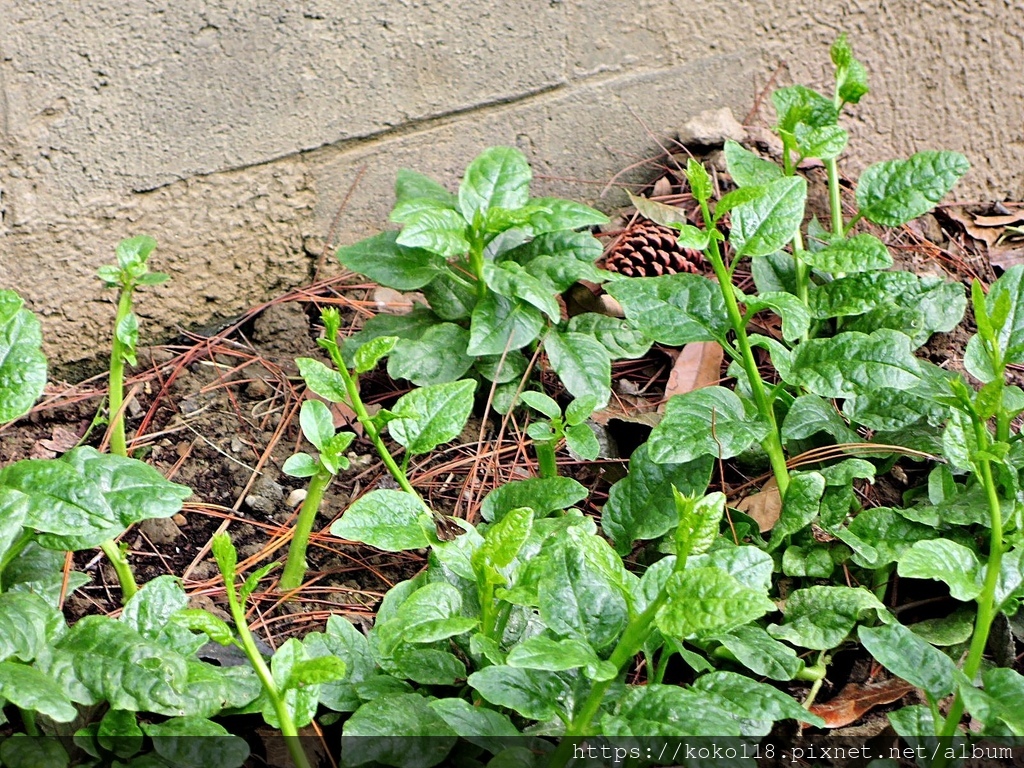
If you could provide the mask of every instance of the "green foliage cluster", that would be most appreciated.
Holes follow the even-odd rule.
[[[64,552],[105,546],[141,519],[174,515],[190,492],[133,458],[80,446],[56,460],[24,460],[0,470],[0,716],[18,712],[21,729],[0,744],[0,765],[68,765],[72,743],[95,764],[241,766],[249,748],[210,718],[256,712],[283,734],[296,766],[309,766],[297,729],[341,716],[344,764],[565,766],[581,739],[716,736],[755,746],[782,719],[822,725],[809,709],[837,651],[858,644],[890,671],[923,690],[926,703],[890,713],[894,730],[945,765],[967,710],[982,736],[1023,736],[1024,677],[983,657],[997,617],[1013,617],[1024,595],[1024,443],[1012,423],[1024,410],[1024,391],[1006,384],[1007,366],[1024,363],[1024,266],[1010,269],[985,292],[975,282],[970,298],[978,330],[965,351],[966,378],[914,355],[932,334],[956,327],[968,303],[961,285],[897,270],[884,242],[854,227],[862,220],[893,227],[929,211],[968,168],[962,155],[932,151],[871,166],[859,178],[852,218],[843,213],[836,162],[848,140],[839,115],[868,92],[864,70],[842,37],[832,48],[836,84],[831,98],[799,85],[773,93],[785,155],[779,166],[729,142],[724,154],[738,189],[715,200],[707,171],[694,161],[685,170],[704,226],[684,224],[676,210],[636,197],[641,214],[678,230],[681,244],[704,251],[717,280],[694,275],[615,279],[593,266],[601,249],[586,229],[605,218],[569,200],[529,197],[530,168],[516,149],[488,149],[467,168],[457,195],[413,172],[400,173],[392,219],[403,227],[338,251],[342,264],[398,291],[421,291],[430,304],[404,316],[379,316],[339,345],[340,315],[325,309],[321,345],[330,360],[298,359],[307,387],[326,401],[348,404],[399,488],[374,490],[357,499],[332,526],[332,534],[390,552],[428,550],[428,568],[389,590],[368,633],[333,615],[324,630],[288,640],[267,659],[247,626],[245,604],[273,563],[238,582],[236,551],[227,535],[212,541],[234,626],[189,604],[180,583],[164,575],[129,594],[120,617],[90,616],[69,627],[58,609],[63,595],[86,582],[82,574],[63,575]],[[558,473],[554,453],[562,440],[581,458],[599,453],[586,419],[609,400],[611,360],[641,356],[653,342],[676,345],[709,339],[725,348],[736,388],[708,387],[673,397],[649,440],[631,456],[628,475],[612,486],[598,526],[577,508],[589,489]],[[543,417],[530,424],[541,476],[500,486],[483,499],[478,525],[440,515],[419,495],[408,475],[410,457],[430,452],[460,435],[479,397],[506,412],[520,402]],[[345,468],[354,433],[335,431],[327,404],[310,400],[301,407],[300,429],[317,454],[297,453],[283,469],[311,481],[279,587],[295,591],[304,581],[306,543],[326,486]],[[0,291],[0,420],[16,419],[37,399],[47,378],[38,323],[12,291]],[[709,485],[716,460],[758,455],[772,468],[782,511],[769,536]],[[160,281],[145,270],[152,240],[133,237],[100,277],[121,291],[114,357],[130,363],[137,332],[130,301],[134,286]],[[884,603],[892,575],[942,583],[961,608],[944,617],[905,625]],[[904,456],[926,462],[927,482],[896,506],[862,508],[854,491]],[[579,278],[602,283],[626,310],[624,321],[588,313],[564,320],[557,297]],[[381,365],[417,386],[372,416],[359,396],[358,377]],[[793,170],[806,158],[820,158],[829,174],[831,221],[806,220],[806,183]],[[542,351],[573,400],[564,407],[528,383],[530,361]],[[220,668],[198,657],[208,641],[234,649],[248,664]],[[757,292],[747,295],[732,283],[739,260],[749,258]],[[781,339],[749,330],[758,312],[779,317]],[[804,707],[770,682],[809,681]],[[690,669],[687,685],[665,681],[671,660]],[[638,575],[622,559],[640,546],[648,566]],[[775,375],[763,377],[754,349],[769,356]]]

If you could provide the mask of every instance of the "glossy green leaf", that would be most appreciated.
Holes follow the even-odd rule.
[[[500,266],[486,261],[484,267],[485,282],[491,290],[509,299],[521,299],[547,315],[550,320],[557,321],[560,317],[560,308],[554,296],[554,290],[513,261],[509,261]]]
[[[727,712],[706,699],[696,691],[676,685],[650,684],[643,686],[629,686],[622,697],[615,702],[613,710],[601,719],[601,730],[605,736],[623,739],[637,736],[678,738],[684,734],[688,737],[734,737],[742,735],[740,723]],[[672,749],[667,751],[666,758],[674,757],[678,745],[680,757],[684,754],[681,744],[673,744]]]
[[[249,755],[249,746],[243,738],[230,734],[223,726],[208,719],[199,717],[179,717],[160,723],[144,723],[143,730],[152,739],[154,751],[170,764],[182,768],[237,768],[245,763]]]
[[[728,322],[721,291],[717,285],[703,276],[688,274],[615,281],[607,286],[606,291],[621,304],[630,323],[648,338],[659,343],[677,346],[693,341],[715,340],[724,337],[728,329]]]
[[[8,768],[65,768],[70,765],[70,758],[60,741],[50,736],[32,736],[22,733],[15,733],[0,743],[0,763]]]
[[[135,354],[139,333],[139,328],[137,316],[133,312],[129,312],[115,325],[114,336],[121,345],[121,356],[130,366],[137,363]]]
[[[307,400],[302,403],[300,411],[300,424],[303,434],[309,442],[313,444],[318,450],[322,450],[324,446],[334,435],[334,427],[333,418],[328,407],[322,400]]]
[[[538,235],[528,242],[507,252],[507,258],[513,259],[520,264],[527,265],[535,259],[546,256],[551,257],[558,261],[580,261],[592,265],[603,253],[603,244],[588,232],[578,232],[560,231]]]
[[[413,455],[427,453],[439,445],[449,442],[460,434],[465,425],[473,406],[476,381],[463,380],[450,383],[420,387],[402,396],[391,409],[395,418],[388,423],[388,429],[392,437]]]
[[[336,614],[329,617],[323,633],[308,633],[303,639],[308,658],[315,659],[330,656],[338,658],[345,663],[345,678],[331,682],[322,682],[320,689],[320,703],[335,711],[344,712],[353,711],[360,706],[361,700],[355,692],[355,685],[378,674],[365,636],[346,619]]]
[[[812,339],[799,345],[792,356],[791,366],[787,374],[787,381],[822,397],[847,397],[882,388],[908,389],[919,381],[920,366],[912,353],[910,339],[901,333],[884,328],[869,335],[858,332],[842,333],[827,339]]]
[[[5,700],[23,710],[38,712],[62,723],[70,722],[78,716],[78,712],[60,686],[43,672],[33,667],[10,661],[2,661],[0,665],[0,700]]]
[[[782,681],[791,680],[805,666],[794,650],[771,637],[764,629],[754,623],[737,627],[727,634],[717,635],[709,639],[721,643],[745,667],[755,674]]]
[[[717,699],[719,707],[738,719],[752,721],[764,721],[766,726],[765,735],[775,721],[789,719],[821,727],[824,723],[821,718],[803,708],[795,699],[770,685],[752,680],[746,676],[727,671],[716,671],[700,677],[693,683],[692,690]]]
[[[811,89],[801,85],[796,85],[774,90],[771,97],[777,114],[779,130],[791,134],[795,131],[798,125],[802,124],[811,127],[820,127],[835,124],[838,118],[838,113],[831,100]]]
[[[949,587],[951,596],[955,599],[965,601],[973,600],[981,593],[984,579],[984,569],[973,551],[962,545],[950,540],[941,538],[916,542],[899,557],[898,574],[906,578],[928,579],[942,581]]]
[[[523,391],[520,396],[521,400],[530,407],[551,419],[560,418],[562,414],[561,409],[557,402],[547,395],[543,393],[535,391]]]
[[[861,175],[855,192],[860,214],[869,220],[885,226],[898,226],[929,211],[951,190],[953,186],[971,167],[963,154],[955,152],[923,151],[906,160],[894,160],[871,165]]]
[[[583,424],[568,426],[565,430],[565,438],[567,447],[575,456],[587,461],[592,461],[600,455],[601,447],[595,434],[588,425]]]
[[[673,486],[672,492],[677,513],[678,523],[674,540],[677,558],[705,554],[717,540],[721,521],[725,511],[725,495],[719,492],[714,492],[701,497],[686,495]]]
[[[782,319],[782,326],[783,338],[789,342],[799,339],[807,333],[810,325],[810,316],[805,306],[797,297],[785,292],[763,292],[755,296],[743,296],[742,301],[746,306],[748,313],[752,313],[767,309],[772,311]]]
[[[514,381],[517,387],[528,367],[528,361],[520,351],[511,351],[506,355],[494,355],[479,357],[474,361],[474,369],[489,381],[499,384],[506,384]]]
[[[468,684],[491,704],[512,709],[524,717],[543,722],[553,718],[570,696],[569,686],[557,673],[540,670],[517,668],[501,665],[494,665],[475,672],[468,677]]]
[[[419,199],[427,199],[445,205],[454,209],[457,205],[457,198],[439,183],[431,178],[417,172],[403,168],[398,171],[396,175],[395,193],[396,205],[409,201]]]
[[[837,443],[860,442],[860,436],[850,427],[832,404],[815,395],[802,395],[795,400],[787,413],[782,425],[782,436],[784,440],[803,440],[823,432],[833,437]]]
[[[382,358],[390,354],[399,340],[396,336],[382,336],[373,339],[359,347],[354,354],[354,367],[357,374],[365,373],[374,370]]]
[[[516,645],[507,656],[507,664],[512,667],[551,671],[563,671],[588,666],[596,667],[600,660],[592,647],[586,642],[573,638],[555,639],[545,635],[536,635]]]
[[[1024,266],[1018,265],[1009,268],[991,285],[985,300],[985,305],[988,315],[996,314],[996,307],[1001,305],[1005,316],[999,330],[995,332],[998,345],[1003,354],[1005,363],[1024,363],[1024,284]],[[993,379],[993,374],[986,375],[975,361],[967,370],[984,382]],[[967,356],[975,359],[979,356],[975,354]],[[976,346],[980,343],[972,339],[972,343]],[[965,364],[969,361],[965,356]]]
[[[786,177],[766,184],[762,196],[738,206],[732,211],[730,241],[735,251],[735,257],[748,256],[764,256],[780,249],[792,240],[802,221],[806,196],[806,181],[799,177]]]
[[[381,697],[368,702],[358,709],[344,724],[341,743],[344,766],[353,766],[371,763],[407,768],[430,768],[443,762],[457,739],[457,734],[431,707],[424,695],[399,693]]]
[[[499,753],[509,744],[508,739],[522,736],[508,716],[492,709],[480,706],[474,706],[463,699],[447,698],[430,700],[430,706],[460,737],[473,744],[494,753]]]
[[[50,635],[56,632],[56,627],[63,624],[60,614],[39,596],[30,593],[14,592],[0,593],[0,660],[15,659],[25,662],[30,662],[41,654],[47,646]]]
[[[895,675],[924,690],[935,699],[940,699],[953,691],[959,672],[951,659],[899,623],[895,622],[875,627],[860,626],[857,637],[874,659]]]
[[[188,607],[188,598],[179,580],[175,576],[163,575],[150,580],[130,599],[126,602],[119,620],[126,624],[147,639],[155,641],[186,656],[191,656],[206,643],[205,637],[194,635],[177,622],[172,621],[173,616]]]
[[[426,511],[420,501],[412,495],[403,491],[380,489],[373,491],[359,499],[348,508],[340,519],[331,525],[331,533],[343,539],[362,542],[381,550],[396,552],[427,547],[430,543],[420,518]]]
[[[536,339],[544,325],[543,316],[537,309],[521,301],[504,297],[494,293],[489,293],[477,305],[472,314],[469,343],[467,353],[472,356],[491,355],[500,355],[508,351],[517,350]]]
[[[496,569],[505,568],[513,562],[532,531],[534,515],[530,508],[524,507],[509,511],[497,522],[488,528],[480,552],[485,561]]]
[[[598,407],[606,405],[611,395],[611,360],[605,347],[595,339],[585,334],[552,330],[545,338],[544,347],[551,365],[568,391],[576,398],[593,397]]]
[[[569,332],[589,335],[605,346],[613,360],[624,359],[636,359],[646,354],[652,343],[643,333],[633,327],[625,320],[596,313],[584,313],[571,318],[566,327]]]
[[[314,359],[300,357],[295,360],[300,373],[308,388],[318,395],[332,402],[345,402],[348,396],[344,381],[340,374],[335,370]]]
[[[974,612],[973,608],[964,607],[955,611],[951,614],[937,618],[924,620],[908,626],[909,629],[931,645],[947,647],[969,642],[974,629]]]
[[[32,313],[23,307],[23,300],[14,291],[0,290],[0,424],[11,421],[27,412],[42,393],[47,377],[46,359],[41,350],[42,336],[40,323]]]
[[[874,612],[881,618],[888,615],[883,604],[870,592],[863,588],[853,588],[837,586],[814,586],[794,591],[788,598],[784,609],[785,623],[781,625],[773,624],[768,627],[768,632],[773,636],[804,648],[826,650],[834,648],[844,641],[859,621]]]
[[[526,274],[534,277],[543,284],[549,287],[552,293],[560,293],[567,290],[578,281],[588,281],[599,284],[604,282],[609,278],[610,274],[589,263],[572,258],[549,256],[538,256],[530,261],[524,268]]]
[[[807,546],[791,545],[786,548],[783,554],[782,565],[782,572],[787,576],[826,579],[830,577],[834,570],[835,564],[829,550],[819,546]]]
[[[775,610],[775,605],[764,592],[744,585],[718,567],[688,567],[682,571],[671,574],[666,585],[670,599],[658,612],[655,619],[657,626],[664,634],[681,638],[704,637],[730,631]]]
[[[452,323],[440,323],[427,330],[418,339],[402,339],[397,342],[388,359],[387,368],[389,375],[394,379],[404,378],[420,386],[443,384],[458,379],[473,365],[473,358],[467,351],[469,336],[466,330]]]
[[[855,562],[866,567],[877,568],[897,560],[913,543],[933,538],[936,530],[930,526],[912,522],[888,507],[874,507],[860,511],[850,523],[850,530],[859,538],[872,547],[871,553],[867,555],[857,552]]]
[[[473,285],[467,281],[457,278],[453,272],[446,270],[428,284],[422,287],[421,292],[426,299],[431,309],[440,320],[459,321],[468,318],[476,304],[477,296]],[[383,316],[378,314],[373,320]],[[435,317],[434,322],[439,322]]]
[[[756,287],[760,292],[781,291],[796,294],[795,261],[792,255],[784,251],[779,251],[765,256],[751,258],[750,262],[752,275]]]
[[[466,169],[458,193],[460,210],[467,221],[472,221],[477,212],[484,213],[491,208],[517,209],[527,204],[529,200],[528,190],[532,175],[528,162],[522,152],[512,147],[492,147],[479,154]]]
[[[841,102],[856,104],[868,91],[866,68],[854,57],[844,32],[832,45],[830,51],[830,57],[836,68],[836,90]]]
[[[395,242],[400,247],[425,250],[446,259],[464,254],[470,250],[467,222],[457,211],[445,208],[431,208],[412,213],[404,217],[404,225]]]
[[[765,437],[769,426],[755,416],[746,413],[738,396],[726,388],[715,386],[700,389],[672,397],[668,402],[664,417],[652,432],[648,442],[650,458],[655,462],[686,463],[705,455],[726,459],[737,455]]]
[[[772,584],[773,563],[772,556],[757,547],[744,545],[734,545],[719,538],[717,547],[701,554],[691,555],[687,561],[687,567],[711,567],[720,569],[734,578],[741,584],[757,591],[769,591]]]
[[[686,176],[694,198],[700,202],[706,202],[709,200],[713,190],[711,179],[707,171],[701,163],[691,157],[687,159],[686,172]]]
[[[588,496],[588,490],[574,479],[566,477],[553,478],[536,478],[520,481],[513,481],[500,486],[488,494],[482,503],[480,512],[483,519],[490,522],[498,520],[511,510],[524,507],[532,508],[538,517],[543,517],[554,511],[567,509]]]
[[[549,197],[529,199],[529,204],[542,209],[530,215],[527,222],[531,232],[536,235],[566,230],[575,230],[585,227],[598,226],[608,223],[608,217],[599,211],[576,201]]]
[[[319,467],[319,462],[312,456],[306,453],[300,452],[289,457],[282,466],[282,472],[290,476],[302,478],[315,475]]]
[[[817,472],[794,472],[791,476],[791,481],[784,496],[780,516],[773,529],[769,549],[773,549],[778,546],[788,537],[810,524],[818,514],[820,501],[825,488],[825,478]]]
[[[884,243],[872,234],[863,233],[848,238],[838,239],[817,252],[799,251],[799,258],[813,268],[832,273],[860,273],[886,269],[893,264],[892,257]]]
[[[761,186],[783,177],[783,169],[773,162],[757,155],[733,140],[727,140],[724,147],[724,151],[728,172],[739,187]]]
[[[444,258],[439,254],[423,248],[405,246],[398,243],[399,232],[385,232],[348,246],[340,247],[335,254],[342,266],[365,276],[382,285],[399,290],[415,290],[429,283],[444,270]]]
[[[277,649],[270,661],[270,666],[274,681],[279,691],[283,693],[285,705],[299,728],[309,724],[316,712],[319,695],[319,686],[315,684],[302,687],[288,687],[294,670],[307,660],[306,651],[301,642],[295,638],[289,638]],[[262,714],[264,719],[272,727],[281,728],[276,709],[270,699],[264,699]]]
[[[708,246],[709,236],[707,232],[691,225],[685,211],[681,208],[669,205],[628,193],[631,201],[639,213],[644,217],[656,223],[677,230],[677,242],[680,247],[703,251]]]
[[[810,127],[802,124],[795,127],[794,135],[798,152],[803,156],[809,158],[820,158],[826,160],[832,160],[839,156],[846,147],[849,137],[846,130],[837,125],[829,125],[817,127]]]

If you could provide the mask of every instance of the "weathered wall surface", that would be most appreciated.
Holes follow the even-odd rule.
[[[146,232],[159,239],[153,267],[172,273],[172,283],[146,290],[139,307],[149,338],[237,313],[273,294],[305,283],[350,185],[360,179],[339,220],[336,242],[350,242],[385,225],[394,171],[404,166],[432,174],[454,187],[462,167],[484,146],[502,143],[519,145],[534,163],[538,192],[594,200],[613,174],[655,152],[681,122],[707,108],[728,106],[742,119],[774,71],[778,82],[828,83],[828,44],[844,29],[869,70],[873,91],[845,120],[852,134],[847,170],[927,148],[959,149],[975,166],[957,197],[1024,199],[1024,0],[824,0],[809,11],[793,0],[526,0],[497,3],[480,0],[294,0],[60,1],[47,4],[0,0],[0,287],[16,287],[43,317],[50,355],[62,362],[85,358],[104,348],[114,307],[93,275],[121,237]]]

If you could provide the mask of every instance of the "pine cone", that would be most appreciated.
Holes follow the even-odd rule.
[[[685,272],[699,274],[705,272],[705,260],[701,252],[678,246],[675,230],[660,225],[646,219],[640,219],[632,225],[613,243],[605,257],[604,268],[627,276],[639,277],[667,275]]]

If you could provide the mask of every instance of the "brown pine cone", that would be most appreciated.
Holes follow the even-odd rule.
[[[622,234],[610,247],[605,257],[603,268],[628,276],[638,277],[667,275],[685,272],[700,274],[705,271],[705,259],[700,251],[678,246],[675,230],[641,218],[625,230]]]

